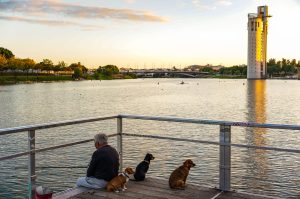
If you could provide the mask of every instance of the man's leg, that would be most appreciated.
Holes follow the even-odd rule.
[[[105,188],[107,184],[107,181],[99,179],[92,177],[82,177],[78,179],[76,184],[79,188],[80,186],[84,187],[96,189]]]

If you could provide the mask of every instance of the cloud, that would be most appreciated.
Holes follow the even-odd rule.
[[[232,5],[232,1],[230,0],[216,0],[210,1],[212,0],[207,1],[207,0],[206,1],[202,0],[192,0],[192,4],[193,4],[198,8],[202,10],[212,10],[217,9],[217,7],[225,6],[229,6]]]
[[[59,1],[42,1],[34,0],[22,1],[13,0],[9,1],[0,2],[0,11],[13,12],[20,13],[28,15],[61,15],[69,17],[73,17],[87,19],[113,19],[134,21],[149,22],[166,22],[167,20],[166,18],[156,15],[146,11],[127,9],[119,9],[99,7],[84,6],[80,5],[63,3]]]
[[[133,3],[137,0],[123,0],[127,3]]]
[[[66,21],[51,20],[37,19],[26,18],[22,17],[10,16],[1,16],[0,14],[0,20],[12,21],[16,21],[28,23],[38,24],[50,26],[77,26],[85,29],[86,30],[94,30],[104,28],[100,26],[91,25],[88,25],[74,22]]]
[[[228,6],[232,5],[232,4],[231,0],[219,0],[215,3],[218,5],[223,6]]]

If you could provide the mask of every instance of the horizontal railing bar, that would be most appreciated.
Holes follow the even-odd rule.
[[[142,134],[144,135],[139,134],[123,133],[122,134],[122,135],[134,137],[139,137],[154,138],[167,140],[182,141],[198,143],[211,144],[216,145],[220,145],[220,143],[219,142],[209,141],[199,140],[195,140],[179,138],[170,137],[160,136],[148,135]]]
[[[2,135],[15,133],[27,131],[32,130],[44,129],[58,127],[70,125],[85,123],[99,121],[113,119],[117,118],[119,116],[109,116],[105,117],[102,117],[90,118],[71,120],[59,122],[48,123],[44,124],[32,125],[16,127],[10,128],[0,129],[0,136]]]
[[[101,117],[81,119],[73,120],[58,122],[42,124],[34,125],[23,126],[10,128],[0,129],[0,136],[2,135],[21,132],[32,130],[44,129],[57,127],[77,124],[84,123],[99,121],[104,120],[114,119],[119,117],[123,118],[134,119],[148,120],[161,121],[178,122],[185,123],[206,124],[215,125],[225,125],[236,126],[247,127],[264,128],[281,129],[300,130],[300,125],[294,125],[272,124],[262,124],[250,122],[233,122],[229,121],[207,120],[202,120],[190,118],[168,117],[149,116],[135,115],[129,115],[121,114],[123,115],[113,116]]]
[[[300,153],[300,150],[296,149],[292,149],[280,148],[274,147],[258,146],[249,145],[237,144],[231,144],[229,145],[234,147],[249,148],[256,149],[267,150],[276,151],[283,152],[298,153]]]
[[[62,169],[77,168],[88,168],[88,166],[37,166],[34,168],[39,169]],[[18,167],[15,167],[15,169],[28,169],[28,167],[22,166]]]
[[[300,153],[300,150],[294,149],[288,149],[272,147],[260,146],[247,145],[239,144],[227,144],[218,142],[210,141],[196,140],[180,138],[169,137],[161,136],[148,135],[142,134],[144,135],[139,134],[123,133],[122,135],[134,137],[141,137],[152,138],[168,140],[181,141],[198,143],[209,144],[226,146],[230,146],[244,148],[260,149],[264,150],[268,150],[284,152],[299,153]]]
[[[11,155],[8,156],[0,157],[0,161],[6,160],[9,159],[18,158],[16,157],[24,156],[30,154],[30,151],[26,151],[28,152],[24,152]]]
[[[59,145],[54,146],[40,149],[33,150],[20,153],[7,156],[1,157],[0,156],[0,161],[1,161],[18,157],[30,154],[31,153],[37,153],[46,151],[60,148],[76,145],[85,143],[93,141],[95,139],[88,139],[86,140],[75,142]],[[112,134],[108,135],[108,137],[112,137],[118,135],[116,134]]]
[[[170,117],[149,116],[137,115],[122,115],[124,114],[118,116],[122,118],[135,119],[145,120],[164,121],[173,122],[190,123],[201,124],[220,125],[236,126],[247,127],[263,128],[280,129],[300,130],[300,125],[293,125],[273,124],[264,124],[249,122],[236,122],[228,121],[208,120],[204,120],[188,118]]]

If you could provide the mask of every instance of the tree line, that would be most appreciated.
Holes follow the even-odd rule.
[[[283,58],[280,60],[276,61],[276,59],[272,58],[267,62],[267,71],[268,77],[272,78],[273,77],[282,77],[294,75],[297,73],[297,67],[300,67],[300,60],[293,59],[291,60]],[[247,74],[247,65],[238,65],[230,67],[225,67],[220,69],[219,72],[222,75],[227,75],[246,76]]]
[[[278,76],[288,76],[293,75],[297,73],[297,67],[300,67],[300,60],[296,61],[296,59],[289,60],[289,59],[282,58],[282,60],[275,61],[277,60],[273,58],[271,59],[269,59],[268,64],[267,72],[268,72],[269,77]]]
[[[85,73],[87,72],[87,68],[84,66],[79,62],[68,65],[63,61],[58,62],[58,64],[54,64],[50,59],[43,59],[43,61],[36,63],[33,59],[27,58],[26,59],[16,58],[14,54],[9,50],[2,47],[0,47],[0,71],[5,71],[9,70],[14,71],[20,71],[27,72],[27,74],[30,70],[31,72],[36,71],[36,72],[41,71],[45,71],[49,73],[50,73],[50,71],[56,72],[61,71],[71,71],[80,70],[80,72]]]
[[[43,59],[43,61],[36,63],[33,59],[27,58],[26,59],[16,58],[14,54],[9,50],[0,46],[0,72],[5,71],[20,71],[24,72],[28,74],[30,70],[32,74],[33,72],[38,73],[42,71],[46,71],[49,75],[52,70],[55,74],[61,71],[68,72],[72,72],[74,78],[79,78],[81,77],[86,78],[88,69],[83,65],[79,62],[68,65],[63,61],[58,62],[58,64],[54,64],[50,59]],[[297,67],[300,67],[300,60],[293,59],[291,60],[283,58],[277,61],[276,59],[272,58],[267,62],[267,73],[269,77],[281,77],[293,75],[297,73]],[[231,67],[222,67],[219,71],[215,71],[210,67],[205,67],[201,69],[202,72],[206,72],[210,74],[230,75],[235,76],[247,76],[247,65],[236,65]],[[104,66],[99,66],[95,72],[92,78],[95,79],[111,79],[119,74],[119,70],[117,66],[113,65],[108,65]]]
[[[69,65],[62,61],[55,64],[49,59],[43,59],[43,61],[36,63],[33,59],[27,58],[26,59],[16,58],[14,54],[9,50],[0,46],[0,72],[6,71],[10,71],[14,73],[19,72],[26,73],[28,77],[29,72],[37,74],[43,72],[43,71],[49,74],[53,71],[55,75],[59,72],[63,72],[67,73],[72,74],[74,78],[91,78],[87,76],[88,69],[79,62],[77,63],[73,63]],[[107,65],[105,66],[99,66],[94,75],[94,79],[110,79],[114,75],[119,73],[118,67],[113,65]]]

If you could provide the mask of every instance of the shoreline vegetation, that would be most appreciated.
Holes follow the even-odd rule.
[[[4,85],[33,83],[51,82],[68,81],[73,81],[94,80],[105,80],[126,79],[131,79],[135,78],[129,75],[118,75],[106,76],[100,75],[100,77],[96,78],[92,76],[88,75],[87,75],[83,77],[76,78],[72,75],[33,75],[31,74],[27,76],[28,75],[20,74],[15,75],[9,74],[0,74],[0,85]]]
[[[239,65],[230,67],[206,65],[205,66],[197,65],[188,66],[182,69],[178,69],[174,66],[170,69],[164,69],[160,68],[154,69],[146,69],[119,68],[114,65],[99,66],[97,69],[89,69],[80,63],[73,63],[69,65],[62,61],[55,65],[51,60],[45,59],[41,62],[37,63],[32,59],[28,58],[24,59],[18,58],[8,49],[0,47],[0,85],[41,82],[64,81],[93,80],[105,80],[124,79],[147,78],[178,78],[183,77],[188,78],[188,76],[184,76],[183,73],[195,73],[193,77],[189,78],[208,78],[231,79],[245,79],[247,75],[247,65]],[[274,59],[269,59],[267,66],[267,71],[269,79],[298,79],[297,73],[300,74],[300,60],[294,59],[290,60],[282,58],[279,62]],[[157,72],[152,73],[153,70]]]

